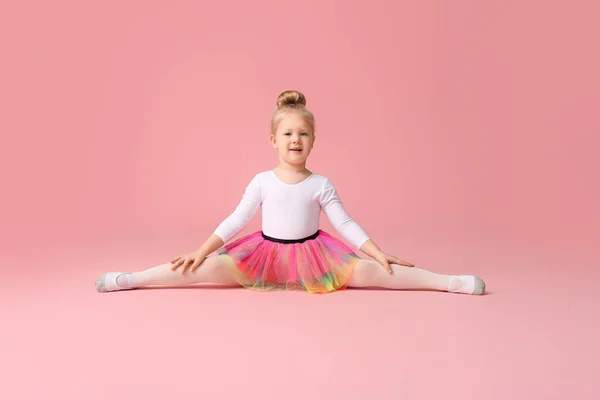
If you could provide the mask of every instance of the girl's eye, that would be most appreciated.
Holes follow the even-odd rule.
[[[285,133],[284,135],[288,136],[292,134],[290,133]]]
[[[302,135],[307,135],[305,136],[309,135],[306,133],[302,133]]]

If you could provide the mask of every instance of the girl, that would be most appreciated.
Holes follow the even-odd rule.
[[[315,142],[315,123],[313,114],[307,109],[304,95],[296,91],[285,91],[277,98],[277,107],[272,118],[270,139],[279,156],[279,164],[275,169],[258,173],[249,183],[239,204],[197,251],[176,257],[170,262],[137,273],[107,272],[98,277],[95,284],[100,293],[156,285],[180,286],[206,282],[221,284],[235,284],[257,290],[286,289],[298,289],[313,293],[326,293],[347,288],[377,287],[389,289],[426,289],[478,295],[485,293],[485,284],[480,278],[472,275],[443,275],[416,268],[412,264],[384,252],[346,212],[334,186],[327,177],[313,173],[306,168],[306,161]],[[228,242],[245,227],[261,206],[263,210],[262,219],[262,230]],[[338,239],[319,229],[319,217],[322,209],[335,228],[353,248]],[[355,253],[356,248],[375,260],[362,259]],[[208,257],[216,250],[216,255]]]

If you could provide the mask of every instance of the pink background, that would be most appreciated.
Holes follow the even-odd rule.
[[[594,389],[589,361],[598,355],[595,324],[590,321],[591,306],[598,303],[598,224],[600,123],[597,116],[600,91],[597,18],[600,8],[594,1],[302,1],[208,2],[123,0],[118,2],[32,1],[0,5],[0,110],[2,199],[0,237],[3,279],[0,310],[5,391],[26,398],[99,398],[107,393],[152,396],[197,394],[263,396],[286,393],[301,398],[422,398],[441,395],[459,398],[558,398],[568,394],[588,399]],[[103,295],[95,293],[91,282],[104,270],[139,270],[196,249],[235,207],[253,174],[276,166],[276,153],[268,144],[269,123],[277,95],[288,88],[303,91],[316,118],[318,138],[307,167],[333,180],[350,214],[384,250],[421,267],[444,273],[472,273],[484,277],[491,295],[478,298],[427,292],[352,291],[319,298],[292,293],[259,294],[236,290],[152,290]],[[241,234],[261,229],[259,214]],[[315,339],[308,325],[331,332]],[[297,326],[277,318],[292,313]],[[314,314],[328,311],[345,323]],[[131,350],[112,352],[128,342]],[[324,215],[322,228],[332,231]]]

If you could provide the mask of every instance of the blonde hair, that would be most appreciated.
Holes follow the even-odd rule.
[[[271,125],[271,134],[275,135],[278,125],[285,116],[292,112],[298,112],[310,126],[313,132],[315,131],[315,121],[314,116],[306,107],[306,98],[301,92],[294,90],[287,90],[280,94],[277,99],[277,106],[272,118]]]

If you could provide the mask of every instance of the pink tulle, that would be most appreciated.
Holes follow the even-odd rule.
[[[248,288],[262,290],[284,289],[301,289],[313,293],[325,293],[346,288],[351,277],[356,263],[360,259],[351,248],[338,239],[321,230],[317,237],[300,243],[283,243],[271,241],[264,238],[261,231],[242,237],[222,247],[216,252],[222,257],[227,257],[233,260],[235,267],[234,276],[239,283]]]

